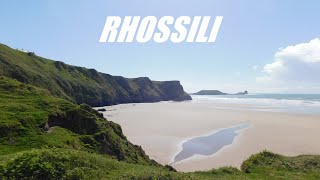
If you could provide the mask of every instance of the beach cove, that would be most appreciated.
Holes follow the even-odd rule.
[[[194,154],[171,165],[179,171],[190,171],[207,170],[224,166],[234,166],[240,168],[242,162],[247,159],[250,155],[264,150],[268,150],[285,155],[291,156],[303,154],[320,154],[320,145],[316,137],[320,134],[317,127],[320,127],[320,115],[316,114],[307,114],[287,112],[266,111],[264,108],[250,104],[196,101],[192,101],[127,104],[103,107],[107,110],[102,112],[107,119],[120,124],[125,134],[129,140],[135,144],[140,145],[151,158],[162,164],[168,164],[173,162],[175,157],[182,149],[182,144],[187,141],[196,137],[204,136],[222,129],[238,126],[242,124],[250,124],[250,127],[240,130],[233,140],[231,144],[227,144],[213,154],[208,155]]]

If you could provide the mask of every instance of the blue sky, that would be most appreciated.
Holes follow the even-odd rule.
[[[318,23],[320,16],[320,1],[315,0],[303,1],[281,0],[264,0],[260,1],[252,0],[222,0],[218,1],[212,0],[185,1],[179,0],[144,1],[140,0],[131,1],[127,0],[103,1],[49,0],[45,1],[35,0],[26,1],[10,0],[1,2],[0,11],[1,18],[0,33],[0,42],[15,48],[21,48],[32,51],[39,55],[56,60],[64,61],[69,64],[93,68],[106,73],[128,77],[136,77],[147,76],[154,80],[180,80],[187,92],[192,92],[202,89],[218,89],[228,92],[233,92],[247,90],[251,92],[311,93],[320,92],[319,78],[305,84],[303,79],[288,78],[288,73],[280,72],[281,68],[271,69],[276,66],[271,64],[278,61],[282,63],[284,68],[289,68],[297,74],[307,71],[303,69],[293,68],[286,62],[293,62],[290,54],[276,59],[275,55],[281,52],[280,48],[307,43],[320,36],[320,23]],[[118,43],[112,44],[98,42],[107,16],[135,16],[172,16],[176,17],[184,15],[191,16],[224,16],[223,21],[215,43],[186,43],[174,44],[170,42],[159,44],[151,42],[143,44],[136,43],[122,44]],[[316,47],[315,60],[318,60],[318,42],[311,47]],[[294,50],[300,52],[300,46]],[[272,68],[268,70],[267,63]],[[304,58],[299,56],[298,61]],[[315,75],[319,75],[315,69]]]

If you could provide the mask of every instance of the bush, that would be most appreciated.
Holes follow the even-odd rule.
[[[246,173],[251,173],[254,168],[258,166],[265,166],[272,165],[277,158],[279,160],[282,156],[279,155],[265,150],[263,152],[256,154],[255,154],[250,157],[245,161],[243,163],[241,166],[241,170],[245,172]]]
[[[96,169],[94,163],[86,162],[77,151],[66,151],[58,149],[43,149],[41,150],[32,150],[24,153],[20,153],[10,160],[4,165],[0,169],[0,175],[8,179],[81,179],[85,173]]]

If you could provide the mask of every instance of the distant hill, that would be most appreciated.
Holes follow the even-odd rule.
[[[248,94],[248,91],[241,92],[234,94],[230,94],[222,92],[218,90],[202,90],[196,93],[192,93],[192,95],[244,95]]]
[[[224,93],[218,90],[202,90],[196,93],[191,94],[193,95],[227,95],[227,93]]]
[[[85,103],[91,106],[100,106],[124,103],[155,102],[160,101],[171,100],[176,101],[191,100],[191,98],[183,89],[179,81],[151,81],[148,77],[132,78],[126,78],[119,76],[113,76],[104,73],[98,72],[94,69],[90,69],[69,65],[59,61],[54,61],[40,57],[31,52],[26,52],[13,49],[0,43],[0,75],[6,76],[17,80],[23,83],[29,84],[49,90],[52,95],[66,99],[78,104]]]

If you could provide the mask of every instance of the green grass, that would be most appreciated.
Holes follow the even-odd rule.
[[[123,134],[120,126],[103,118],[101,114],[94,110],[89,106],[84,104],[80,105],[76,105],[66,100],[54,97],[47,91],[36,87],[21,83],[15,80],[6,77],[0,76],[0,155],[4,155],[35,148],[54,147],[80,150],[104,154],[111,156],[119,160],[137,163],[158,165],[153,161],[151,161],[141,148],[130,143]],[[50,129],[46,129],[47,124]]]
[[[223,167],[219,169],[214,169],[210,171],[202,172],[195,172],[190,174],[196,175],[200,179],[208,179],[212,178],[223,179],[320,179],[320,156],[316,155],[304,155],[293,157],[288,157],[272,153],[267,151],[263,151],[263,152],[253,155],[243,163],[240,170],[230,167]]]
[[[13,155],[9,155],[1,157],[0,164],[0,175],[5,179],[96,179],[179,179],[183,180],[192,179],[278,179],[320,179],[320,168],[318,164],[320,160],[320,156],[308,156],[286,157],[268,152],[264,152],[254,155],[244,162],[245,169],[241,170],[231,167],[224,167],[208,171],[200,172],[183,173],[170,171],[164,167],[129,163],[113,159],[109,157],[93,153],[75,150],[54,148],[48,149],[47,148],[28,151],[20,152]],[[248,172],[248,167],[251,171]]]
[[[49,114],[61,113],[61,112],[77,107],[70,102],[50,96],[49,92],[38,88],[26,85],[5,77],[0,77],[0,96],[1,100],[0,107],[0,128],[1,132],[0,141],[0,154],[5,154],[27,149],[30,148],[35,148],[45,146],[64,146],[64,142],[72,136],[72,132],[66,130],[62,133],[68,135],[61,135],[61,138],[57,139],[51,137],[61,133],[61,130],[57,130],[50,134],[42,131],[39,127],[43,124],[48,121]]]
[[[0,162],[2,171],[2,176],[13,179],[19,179],[32,177],[36,179],[62,179],[60,178],[69,179],[113,179],[137,177],[148,177],[154,174],[164,176],[182,176],[182,175],[173,173],[162,167],[126,163],[102,155],[89,153],[75,150],[59,149],[54,148],[52,149],[48,149],[34,150],[18,153]]]
[[[241,169],[245,172],[249,174],[257,175],[265,177],[269,177],[275,179],[320,179],[320,155],[302,155],[294,157],[288,157],[276,154],[266,151],[257,154],[252,156],[242,164]]]

